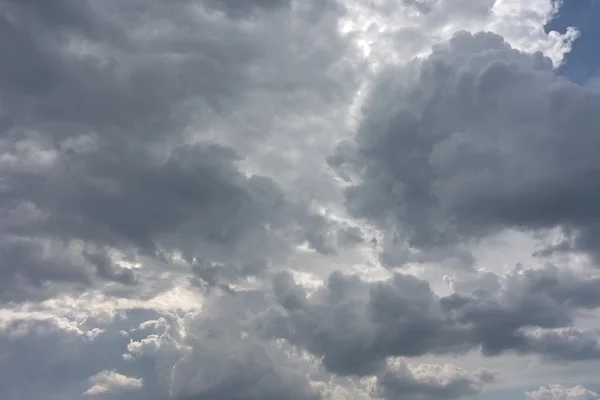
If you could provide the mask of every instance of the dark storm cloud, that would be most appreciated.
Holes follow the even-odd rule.
[[[375,83],[364,109],[364,115],[354,141],[341,144],[329,163],[343,173],[351,170],[358,173],[361,181],[346,191],[347,208],[355,215],[374,222],[392,236],[427,254],[439,251],[456,251],[457,247],[505,228],[515,228],[526,231],[561,228],[575,249],[597,254],[600,220],[600,209],[597,205],[600,195],[600,164],[594,150],[600,145],[599,126],[600,93],[578,86],[555,74],[550,60],[539,53],[529,54],[512,49],[501,37],[490,33],[463,33],[456,34],[448,43],[436,46],[429,57],[383,71]],[[390,239],[385,250],[388,256],[394,254],[394,242]],[[401,254],[387,264],[396,265],[407,261]]]
[[[84,265],[68,265],[57,269],[51,259],[33,264],[31,248],[17,254],[17,238],[7,242],[9,236],[57,239],[67,242],[82,241],[102,247],[137,248],[142,255],[158,257],[164,252],[179,250],[190,263],[197,256],[229,262],[255,263],[285,250],[284,238],[270,236],[269,230],[287,230],[289,238],[293,236],[294,210],[277,187],[266,178],[242,176],[234,164],[235,156],[230,150],[213,146],[207,147],[198,146],[177,150],[165,160],[158,160],[144,151],[115,146],[115,148],[100,148],[84,154],[61,154],[56,164],[42,171],[19,171],[3,182],[11,189],[3,204],[28,203],[45,214],[42,219],[15,220],[6,232],[3,271],[13,277],[18,276],[34,282],[76,279],[85,275]],[[85,251],[85,260],[92,265],[99,277],[128,284],[134,282],[130,270],[117,271],[105,257]],[[248,268],[238,271],[241,276],[259,273],[260,269]],[[31,261],[24,265],[25,256]]]
[[[574,322],[574,311],[581,309],[594,309],[600,306],[600,280],[583,278],[549,267],[541,270],[516,271],[503,279],[502,286],[495,292],[476,290],[472,293],[457,293],[440,298],[432,292],[427,282],[411,276],[398,274],[384,282],[368,282],[336,272],[329,277],[325,287],[308,297],[306,291],[285,274],[277,276],[273,283],[274,296],[281,307],[272,309],[257,320],[257,328],[266,336],[283,338],[323,358],[323,364],[329,371],[343,375],[369,375],[381,370],[386,357],[393,356],[413,357],[428,354],[460,354],[478,348],[485,356],[495,356],[507,352],[523,354],[538,354],[552,359],[573,360],[599,357],[598,337],[594,334],[564,330],[553,333],[550,329],[568,327]],[[529,332],[533,327],[541,331]]]
[[[77,238],[113,245],[120,243],[134,245],[152,253],[157,252],[159,236],[183,241],[198,239],[227,246],[239,240],[248,230],[266,220],[278,225],[278,210],[286,206],[283,195],[273,183],[260,177],[247,178],[240,174],[234,163],[236,156],[231,150],[213,146],[194,146],[176,150],[165,160],[156,159],[146,152],[116,145],[83,154],[62,154],[56,166],[33,176],[19,174],[6,182],[15,198],[30,202],[51,214],[38,226],[21,228],[61,236],[67,240]]]
[[[17,296],[21,283],[47,289],[51,282],[74,282],[93,285],[98,279],[131,285],[136,279],[132,271],[115,266],[104,254],[111,249],[167,261],[178,251],[190,265],[197,259],[225,269],[218,272],[198,266],[192,268],[203,283],[223,285],[260,274],[271,259],[280,260],[294,242],[308,240],[310,246],[324,253],[334,252],[324,239],[330,226],[320,217],[311,214],[304,205],[293,203],[271,179],[255,175],[247,176],[238,167],[243,158],[226,146],[218,145],[203,134],[217,118],[221,118],[265,91],[283,98],[311,89],[310,104],[331,100],[345,91],[342,84],[328,77],[347,45],[337,34],[335,22],[343,10],[327,1],[304,2],[293,9],[288,1],[245,1],[240,3],[220,0],[202,2],[178,1],[91,2],[62,0],[55,2],[1,0],[0,5],[0,51],[4,56],[0,68],[0,148],[2,171],[0,210],[7,223],[2,226],[2,262],[0,272],[11,291],[5,297]],[[43,247],[64,248],[63,261],[52,259],[56,254],[36,256]],[[307,42],[304,27],[311,27],[319,39]],[[245,138],[245,126],[239,126],[236,142]],[[187,135],[191,128],[198,132],[191,146]],[[237,19],[251,15],[256,21],[250,25]],[[296,25],[282,22],[285,18],[295,21]]]
[[[100,130],[104,137],[113,134],[131,137],[143,133],[146,142],[148,134],[174,135],[186,121],[178,121],[172,114],[182,101],[197,98],[220,110],[232,102],[233,96],[242,93],[249,84],[244,67],[262,52],[258,37],[250,35],[242,37],[227,23],[219,23],[205,17],[195,21],[189,13],[190,3],[170,4],[171,19],[162,21],[169,27],[179,23],[182,30],[174,30],[172,37],[156,37],[152,43],[147,37],[133,37],[135,30],[151,32],[151,27],[139,18],[144,15],[160,21],[161,11],[166,11],[167,3],[157,2],[115,4],[117,15],[110,13],[109,2],[102,5],[107,8],[92,6],[90,2],[62,1],[56,3],[82,19],[62,20],[42,24],[33,16],[44,15],[44,19],[51,19],[52,13],[46,15],[47,2],[33,1],[27,6],[12,1],[4,5],[0,28],[3,32],[2,51],[6,56],[0,75],[2,113],[14,121],[30,125],[44,124],[44,134],[64,136],[74,130]],[[192,28],[196,22],[198,29],[214,31],[216,38],[190,38],[183,28]],[[98,26],[98,33],[92,35],[83,28]],[[71,29],[73,23],[83,26],[78,30]],[[222,46],[222,41],[227,41],[228,47]],[[70,14],[64,11],[56,14]]]
[[[48,249],[44,249],[44,244],[33,240],[11,240],[4,238],[0,245],[0,269],[2,277],[0,284],[0,301],[4,302],[17,301],[28,299],[41,299],[48,295],[44,289],[44,284],[49,281],[60,282],[82,287],[90,286],[90,276],[80,265],[74,264],[71,260],[59,257],[53,258],[46,254]]]

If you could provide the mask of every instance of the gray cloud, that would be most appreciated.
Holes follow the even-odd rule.
[[[312,212],[302,199],[292,199],[274,179],[245,171],[256,147],[269,148],[269,134],[284,143],[294,132],[268,130],[275,117],[310,113],[346,100],[355,84],[350,63],[350,43],[339,35],[337,23],[345,10],[334,1],[131,1],[83,1],[0,0],[0,122],[0,300],[2,304],[0,342],[0,397],[12,400],[83,398],[96,394],[101,398],[158,399],[270,399],[317,400],[323,397],[299,368],[308,368],[275,344],[258,338],[244,325],[248,315],[266,307],[262,293],[247,293],[233,287],[285,267],[284,261],[297,244],[305,244],[322,253],[334,254],[340,246],[358,241],[356,232],[346,231]],[[188,280],[206,292],[202,315],[143,310],[107,311],[102,320],[77,316],[40,318],[37,311],[11,314],[20,302],[35,310],[46,307],[59,314],[62,301],[77,303],[82,295],[124,305],[139,298],[149,302],[159,293]]]
[[[597,331],[592,331],[573,328],[561,328],[563,329],[537,330],[525,333],[525,348],[531,349],[532,352],[542,354],[550,361],[570,360],[574,359],[583,360],[591,360],[600,358],[600,339]]]
[[[290,7],[292,0],[244,0],[240,1],[230,0],[207,0],[203,3],[209,7],[222,11],[231,17],[246,17],[257,11],[263,11],[267,10],[271,11],[275,9]]]
[[[84,257],[92,264],[96,267],[96,273],[98,277],[114,281],[119,282],[125,285],[131,285],[135,283],[135,275],[130,269],[120,268],[114,264],[106,252],[100,252],[94,253],[88,252],[84,252]]]
[[[8,289],[0,295],[5,301],[44,297],[75,282],[79,287],[115,281],[129,286],[149,273],[135,274],[114,264],[105,254],[115,250],[137,257],[149,257],[167,264],[179,252],[203,285],[227,285],[264,273],[264,266],[280,263],[295,243],[306,241],[321,253],[334,253],[336,244],[327,241],[331,227],[322,217],[312,214],[303,203],[293,202],[271,178],[243,173],[240,163],[245,159],[229,146],[215,142],[242,142],[245,127],[236,127],[236,137],[217,140],[204,131],[234,111],[259,101],[265,90],[282,101],[293,101],[308,90],[312,97],[306,104],[329,102],[345,90],[341,81],[329,77],[347,45],[338,34],[334,23],[344,10],[328,1],[303,2],[292,7],[287,1],[247,1],[235,5],[230,1],[192,2],[77,2],[62,0],[51,6],[40,0],[17,1],[5,0],[0,3],[0,51],[7,56],[0,70],[0,150],[3,173],[0,209],[4,217],[0,273]],[[306,43],[304,28],[312,27],[319,40]],[[262,22],[249,25],[239,21],[251,15]],[[297,22],[296,26],[284,23],[285,17]],[[49,246],[55,250],[53,254],[41,252]],[[35,293],[27,285],[40,289]]]
[[[600,107],[600,93],[580,87],[555,74],[550,60],[539,53],[529,54],[512,49],[501,37],[490,33],[469,34],[463,32],[455,35],[448,43],[436,46],[431,55],[406,66],[389,68],[380,74],[366,102],[363,118],[354,141],[341,144],[329,163],[342,172],[350,170],[358,173],[361,182],[346,190],[347,207],[354,215],[374,222],[391,236],[395,234],[414,248],[439,259],[438,251],[453,252],[460,245],[469,243],[505,228],[514,228],[526,231],[559,228],[567,235],[574,249],[596,254],[598,221],[597,203],[599,190],[596,183],[600,165],[593,151],[598,145],[598,114],[593,111]],[[393,266],[411,260],[404,250],[391,259],[385,257],[395,253],[391,238],[383,259]]]
[[[213,146],[197,146],[175,151],[164,162],[143,151],[124,148],[102,148],[81,154],[61,154],[56,164],[35,173],[19,170],[3,182],[10,188],[5,200],[4,205],[30,204],[30,209],[38,210],[44,217],[24,219],[15,217],[6,237],[30,237],[48,240],[80,241],[102,247],[133,248],[150,257],[177,250],[190,262],[197,256],[227,263],[243,261],[249,263],[282,254],[286,249],[285,230],[290,240],[294,235],[294,217],[302,215],[285,198],[281,191],[268,179],[257,177],[245,178],[234,164],[235,155],[229,150]],[[3,255],[5,261],[3,270],[10,276],[19,276],[33,282],[55,280],[79,280],[92,279],[77,262],[56,269],[45,261],[32,259],[33,243],[13,240]],[[105,257],[84,251],[84,260],[93,265],[99,277],[127,284],[133,283],[133,275],[125,269],[118,273]],[[25,261],[27,257],[30,268],[18,267]],[[281,236],[273,236],[269,231],[279,231]],[[17,242],[24,250],[18,253]]]
[[[411,276],[398,274],[384,282],[368,282],[337,272],[330,276],[325,286],[309,297],[304,289],[296,284],[289,275],[280,275],[273,280],[274,295],[281,308],[271,308],[256,321],[257,327],[263,335],[285,339],[323,358],[323,364],[329,371],[343,375],[369,375],[381,370],[385,359],[390,356],[414,357],[429,354],[460,354],[479,348],[485,356],[496,356],[506,352],[515,352],[519,354],[538,354],[551,359],[570,360],[598,358],[598,337],[595,333],[573,330],[547,331],[552,328],[570,327],[574,320],[574,311],[581,309],[594,309],[600,306],[600,298],[596,295],[600,284],[598,279],[585,279],[551,267],[539,270],[517,270],[502,279],[502,286],[494,294],[477,289],[472,293],[457,293],[440,298],[432,292],[427,282]],[[529,328],[539,328],[543,331],[529,332]]]

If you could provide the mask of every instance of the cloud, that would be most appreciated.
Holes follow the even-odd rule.
[[[0,0],[0,261],[0,384],[3,400],[62,399],[197,400],[282,400],[455,399],[481,393],[502,381],[471,358],[477,349],[485,356],[534,355],[548,362],[599,359],[598,337],[591,324],[576,324],[584,312],[594,312],[600,302],[597,278],[564,266],[477,274],[467,267],[446,278],[452,291],[407,273],[392,274],[379,263],[444,261],[449,257],[466,267],[474,266],[470,244],[512,224],[501,211],[517,209],[498,201],[488,208],[477,203],[484,190],[457,175],[494,160],[507,175],[492,194],[512,194],[510,161],[533,153],[547,173],[518,174],[544,189],[536,179],[573,179],[572,170],[557,171],[555,153],[577,172],[586,158],[569,159],[577,151],[595,145],[569,123],[569,113],[588,105],[591,94],[556,77],[553,68],[569,49],[574,32],[546,34],[541,28],[554,11],[551,2],[469,1],[255,0],[105,0]],[[582,239],[593,237],[586,221],[565,206],[559,222],[542,218],[537,226],[519,213],[522,231],[559,226],[568,240],[538,252],[541,258],[566,250],[589,251]],[[521,136],[508,134],[502,157],[490,157],[497,141],[489,126],[510,131],[515,118],[522,128],[545,139],[562,124],[574,132],[573,146],[521,142]],[[544,112],[526,114],[524,104],[537,104],[536,89],[559,90],[548,132],[539,127]],[[412,127],[395,108],[403,106],[435,132],[398,141],[389,134],[397,124]],[[459,26],[472,32],[492,29],[519,50],[543,50],[546,56],[515,51],[497,35],[463,33],[446,43]],[[480,136],[465,128],[466,145],[437,133],[462,126],[482,128]],[[474,209],[481,218],[466,221],[461,206]],[[436,279],[449,272],[429,269],[426,276]]]
[[[361,2],[350,2],[350,9],[355,16],[352,22],[360,33],[362,41],[360,45],[367,53],[372,62],[378,67],[395,64],[403,64],[415,56],[429,54],[433,45],[441,43],[449,39],[458,31],[463,30],[473,33],[484,31],[491,31],[501,35],[518,49],[529,52],[541,51],[553,60],[556,65],[560,64],[579,35],[578,30],[572,27],[559,29],[562,33],[545,28],[548,21],[555,17],[558,10],[557,1],[538,1],[525,4],[517,4],[509,0],[486,0],[475,3],[466,1],[448,0],[407,0],[400,2],[392,0],[374,0],[367,3]]]
[[[44,217],[23,219],[15,215],[3,242],[8,251],[3,253],[5,278],[13,279],[22,278],[25,282],[66,281],[93,282],[92,276],[131,285],[135,279],[131,271],[113,266],[105,253],[113,248],[130,254],[157,258],[178,251],[190,264],[197,256],[223,263],[243,262],[239,255],[243,254],[246,264],[282,254],[289,242],[294,240],[295,213],[301,217],[301,210],[296,211],[274,183],[265,178],[243,176],[233,162],[233,152],[224,148],[197,146],[176,152],[163,161],[154,158],[143,150],[106,148],[82,155],[62,155],[55,165],[32,175],[20,171],[4,181],[10,189],[5,198],[7,204],[30,204],[24,213],[39,211]],[[53,244],[60,255],[59,241],[70,243],[71,263],[59,268],[49,268],[47,257],[36,257],[36,249],[44,243]],[[17,268],[26,259],[30,269]],[[274,237],[269,231],[279,231],[280,235]]]
[[[570,26],[575,26],[580,33],[579,37],[573,44],[571,51],[566,55],[565,60],[560,69],[560,73],[576,83],[587,86],[592,86],[599,72],[600,60],[595,52],[591,51],[593,44],[593,39],[598,32],[596,25],[592,22],[598,17],[600,10],[598,7],[598,2],[594,1],[579,3],[560,1],[555,3],[559,5],[557,14],[550,20],[546,26],[546,30],[551,30],[564,31]]]
[[[319,400],[321,396],[307,378],[310,364],[289,356],[285,348],[259,340],[247,326],[247,313],[254,313],[265,307],[263,294],[258,292],[248,292],[230,296],[215,296],[204,304],[203,312],[161,313],[152,310],[130,309],[112,316],[107,320],[88,318],[82,321],[71,320],[72,316],[56,317],[45,320],[16,318],[3,328],[0,344],[0,368],[5,372],[0,379],[0,384],[10,400],[40,398],[86,398],[80,396],[99,395],[108,398],[122,398],[125,389],[127,398],[156,400],[229,399],[270,399]]]
[[[3,129],[0,139],[0,161],[3,171],[0,209],[6,222],[2,228],[2,280],[6,286],[0,300],[6,301],[48,297],[58,292],[119,283],[129,286],[154,279],[149,267],[138,272],[118,265],[110,254],[122,254],[131,259],[150,259],[173,271],[173,258],[181,257],[202,285],[226,287],[265,272],[263,266],[281,263],[294,246],[305,241],[322,253],[336,252],[324,239],[333,227],[309,209],[309,204],[291,199],[273,179],[243,170],[245,159],[231,145],[241,143],[243,126],[235,126],[235,138],[225,133],[215,140],[210,131],[229,116],[259,101],[265,91],[272,92],[276,102],[293,101],[299,92],[310,91],[312,98],[305,103],[330,102],[347,88],[329,77],[347,45],[329,26],[344,10],[326,1],[292,8],[290,2],[246,1],[241,5],[222,0],[203,3],[181,1],[168,5],[160,1],[123,4],[60,1],[53,7],[36,0],[27,2],[3,1],[0,28],[4,32],[0,50],[8,55],[0,73],[0,117]],[[281,21],[286,16],[319,35],[320,50],[302,40],[306,32]],[[252,17],[263,21],[255,25],[240,21]],[[292,52],[288,43],[297,43],[300,49]],[[282,64],[290,62],[292,66],[287,73]],[[164,24],[158,30],[152,19]]]
[[[397,363],[392,363],[392,367],[377,375],[376,382],[371,392],[372,398],[391,399],[403,398],[412,399],[454,399],[480,393],[484,385],[495,382],[495,375],[489,371],[481,370],[470,372],[452,365],[431,365],[423,364],[411,369],[404,361]]]
[[[98,309],[91,315],[72,310],[61,316],[36,317],[25,314],[13,315],[2,329],[0,369],[9,371],[0,378],[0,383],[10,400],[31,399],[43,396],[50,399],[79,398],[96,395],[109,399],[123,398],[152,400],[235,399],[276,399],[285,398],[301,400],[338,399],[328,395],[346,393],[342,398],[367,399],[369,394],[375,398],[386,398],[402,393],[413,398],[454,398],[480,392],[485,386],[494,382],[495,374],[482,369],[468,371],[452,365],[409,365],[400,360],[391,360],[367,382],[347,382],[323,370],[317,360],[301,355],[288,344],[263,340],[253,331],[253,319],[268,306],[264,292],[248,291],[229,295],[211,296],[203,305],[202,311],[160,312],[150,309],[128,309],[105,317]]]
[[[329,164],[341,171],[352,170],[361,180],[346,190],[346,205],[353,215],[371,221],[387,232],[388,238],[382,260],[392,266],[414,261],[440,260],[451,256],[468,244],[507,228],[531,232],[557,228],[562,230],[572,249],[596,255],[598,220],[595,207],[598,193],[595,177],[600,166],[592,151],[599,143],[594,129],[600,122],[594,110],[600,106],[600,95],[595,91],[580,87],[555,74],[551,60],[538,53],[530,54],[515,50],[499,36],[491,33],[461,33],[456,34],[449,42],[435,47],[432,55],[400,67],[391,67],[380,74],[367,101],[356,138],[339,146]],[[402,244],[405,239],[409,246],[403,251],[394,248],[396,243]],[[472,261],[467,254],[461,258],[467,266]]]
[[[597,331],[584,330],[570,327],[572,328],[546,329],[541,329],[525,332],[526,341],[532,352],[544,354],[547,359],[552,360],[568,360],[572,359],[587,360],[599,359],[600,355],[600,340]]]
[[[205,2],[207,6],[222,11],[231,17],[246,17],[257,11],[268,11],[277,10],[278,8],[291,7],[291,0],[244,0],[240,1],[224,0],[209,0]]]
[[[538,390],[531,392],[526,392],[526,396],[527,400],[568,400],[572,399],[583,400],[593,400],[598,399],[600,395],[580,385],[569,387],[561,386],[563,385],[553,384],[555,385],[543,386]]]
[[[111,376],[97,376],[92,383],[89,379],[100,371],[118,369],[125,375],[135,376],[121,368],[119,360],[128,339],[120,335],[105,324],[100,328],[92,323],[78,323],[61,317],[50,320],[21,319],[14,320],[2,330],[2,338],[0,342],[0,352],[3,356],[0,363],[3,373],[0,381],[5,397],[10,400],[30,399],[42,397],[50,399],[71,398],[83,398],[83,393],[97,385],[93,392],[98,392],[101,386],[108,390],[116,389],[113,394],[121,396]],[[123,325],[123,321],[116,321],[115,326]]]
[[[114,371],[107,371],[105,370],[89,378],[90,382],[92,386],[83,395],[96,395],[117,390],[133,390],[141,388],[144,380],[125,376]]]
[[[428,282],[409,275],[397,274],[385,281],[367,282],[355,276],[347,276],[338,271],[331,275],[324,286],[309,297],[305,289],[295,283],[290,275],[282,273],[273,280],[274,297],[280,305],[262,314],[255,322],[258,330],[266,337],[282,338],[322,358],[324,367],[336,374],[361,376],[375,374],[382,369],[386,358],[392,356],[416,357],[428,354],[463,354],[478,348],[484,356],[497,356],[506,352],[521,354],[538,354],[549,360],[597,359],[600,354],[597,333],[574,329],[554,330],[550,329],[572,327],[576,310],[595,309],[600,306],[600,298],[595,294],[600,283],[597,279],[589,280],[550,267],[539,270],[517,270],[497,279],[503,284],[494,292],[486,292],[479,289],[469,293],[455,293],[441,298],[433,293]]]
[[[185,400],[201,399],[236,399],[242,397],[252,399],[275,399],[283,397],[295,399],[319,399],[318,394],[311,389],[305,377],[295,371],[283,352],[275,346],[257,341],[251,333],[244,328],[247,312],[264,307],[260,294],[249,292],[230,297],[215,298],[206,305],[202,314],[191,314],[180,320],[164,319],[152,324],[148,323],[139,326],[145,334],[138,340],[131,341],[127,347],[127,360],[140,365],[154,365],[152,373],[161,384],[161,390],[169,389],[169,398]]]

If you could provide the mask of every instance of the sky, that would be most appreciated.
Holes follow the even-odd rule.
[[[600,3],[594,0],[588,0],[584,1],[564,1],[561,5],[558,11],[548,23],[546,27],[547,32],[552,30],[564,33],[571,26],[576,27],[580,35],[579,39],[573,43],[570,51],[565,55],[563,64],[559,67],[558,71],[580,85],[584,85],[598,87],[598,78],[600,75],[600,52],[597,51],[597,44],[595,39],[600,33],[600,28],[596,22],[600,16]]]
[[[120,400],[600,400],[600,159],[596,156],[600,143],[600,59],[594,43],[600,7],[594,1],[508,0],[0,0],[0,395],[0,400],[77,399]]]

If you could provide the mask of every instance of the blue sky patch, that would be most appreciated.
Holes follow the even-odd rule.
[[[576,27],[582,35],[574,42],[572,50],[566,57],[565,63],[559,69],[560,73],[577,83],[583,85],[588,85],[593,83],[600,75],[600,1],[596,0],[565,0],[561,6],[558,13],[546,27],[547,32],[553,30],[564,33],[568,27]]]

